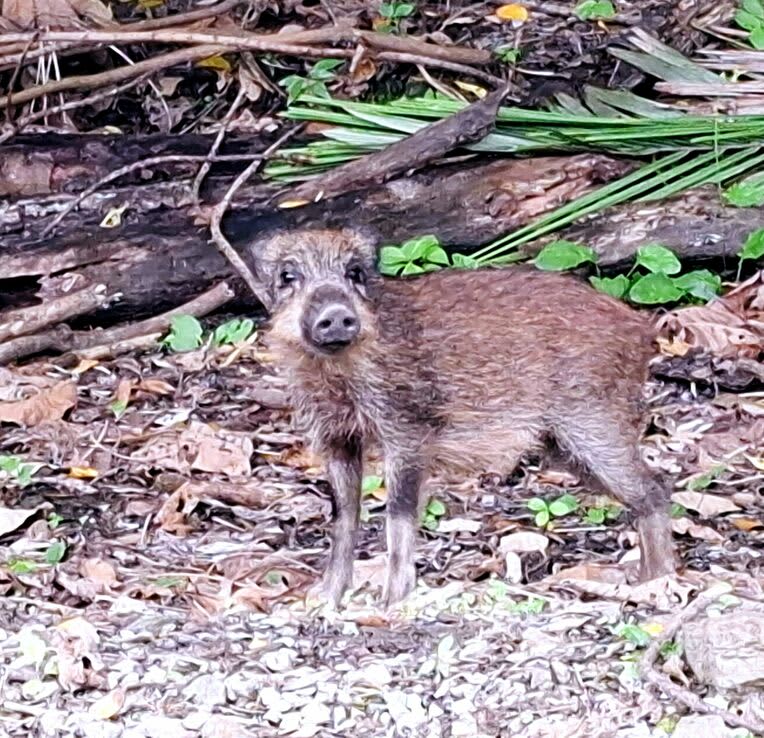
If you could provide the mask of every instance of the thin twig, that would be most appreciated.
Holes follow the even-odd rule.
[[[6,109],[6,116],[9,123],[11,122],[12,114],[12,99],[16,83],[24,66],[25,61],[32,46],[36,42],[36,37],[29,40],[22,52],[19,60],[15,67],[7,88],[8,91],[7,96],[9,102]]]
[[[755,734],[764,734],[764,722],[752,717],[740,716],[728,710],[716,707],[684,687],[675,683],[666,675],[659,672],[654,664],[663,646],[672,640],[681,627],[695,618],[728,589],[716,586],[698,595],[695,600],[681,611],[667,625],[659,637],[655,639],[645,651],[639,663],[640,674],[649,684],[661,690],[675,701],[679,701],[695,712],[714,715],[720,717],[729,725],[746,729]]]
[[[220,128],[212,145],[206,159],[200,168],[192,184],[192,195],[198,203],[201,185],[211,166],[212,160],[216,155],[220,147],[235,113],[238,108],[246,96],[246,93],[242,85],[239,90],[230,108],[224,117],[221,123]]]
[[[297,126],[284,134],[249,165],[233,182],[224,196],[211,212],[210,227],[212,239],[217,247],[239,274],[255,296],[259,299],[262,304],[267,306],[268,302],[258,281],[252,272],[224,235],[221,226],[222,220],[236,192],[263,164],[267,158],[301,130],[303,126]]]

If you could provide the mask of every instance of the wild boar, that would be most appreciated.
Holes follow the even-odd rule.
[[[415,543],[423,481],[446,471],[511,473],[521,456],[554,441],[635,513],[641,553],[640,575],[645,580],[672,573],[675,567],[666,488],[642,461],[638,447],[643,427],[641,396],[652,347],[652,326],[644,315],[572,277],[519,266],[502,269],[444,270],[412,278],[386,279],[377,270],[375,245],[352,230],[312,230],[273,236],[250,247],[251,260],[268,296],[270,321],[266,339],[288,374],[296,420],[325,462],[334,497],[334,521],[329,561],[319,588],[322,596],[336,605],[351,581],[361,493],[363,452],[373,443],[382,450],[387,491],[387,567],[384,599],[388,606],[404,598],[415,585]]]

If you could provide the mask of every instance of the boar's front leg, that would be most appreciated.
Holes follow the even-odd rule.
[[[336,439],[326,445],[324,450],[328,458],[327,469],[333,492],[333,526],[329,559],[322,580],[312,594],[337,606],[352,580],[355,545],[359,521],[362,473],[362,445],[356,437],[347,439]]]
[[[385,587],[383,597],[386,607],[401,601],[416,585],[415,554],[420,490],[422,479],[421,466],[415,461],[393,457],[386,462],[387,510],[387,539],[388,561]]]

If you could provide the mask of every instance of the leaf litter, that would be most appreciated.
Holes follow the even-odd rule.
[[[744,676],[746,663],[761,663],[761,640],[744,636],[761,627],[763,522],[762,418],[745,410],[763,396],[750,391],[738,404],[716,401],[713,391],[690,384],[650,382],[648,391],[654,427],[644,442],[647,463],[674,476],[675,536],[688,572],[679,587],[634,583],[635,537],[628,513],[595,525],[584,520],[584,512],[613,504],[564,468],[530,458],[510,480],[486,477],[437,488],[438,516],[421,532],[418,544],[419,587],[401,607],[388,613],[377,606],[384,570],[384,483],[372,458],[353,591],[339,612],[310,609],[304,595],[324,564],[331,507],[323,468],[290,425],[283,383],[257,340],[237,348],[209,345],[176,355],[162,348],[68,370],[44,361],[8,371],[2,403],[25,402],[60,386],[76,386],[76,401],[31,423],[5,425],[0,452],[39,465],[26,487],[8,477],[0,494],[0,594],[0,652],[3,728],[9,736],[339,736],[570,736],[636,738],[667,735],[659,727],[697,716],[671,697],[651,692],[631,668],[641,649],[620,635],[626,622],[656,630],[669,613],[718,580],[732,583],[739,601],[686,631],[692,662],[677,656],[664,667],[683,685],[706,698],[761,715]],[[710,329],[687,311],[706,310],[706,322],[717,320],[709,308],[683,308],[667,316],[664,333],[681,326],[681,339],[693,348],[757,360],[751,342],[707,342]],[[760,330],[760,276],[716,302]],[[578,500],[547,527],[536,526],[527,502],[537,498],[550,506],[571,494]],[[699,657],[725,622],[737,633],[719,646],[729,669],[714,671],[715,661]],[[71,474],[72,469],[94,469],[96,474]]]

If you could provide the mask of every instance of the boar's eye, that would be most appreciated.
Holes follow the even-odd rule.
[[[299,277],[297,271],[291,268],[283,268],[279,274],[279,288],[285,288],[296,282]]]
[[[346,272],[346,278],[355,284],[362,285],[366,284],[366,274],[364,269],[358,264],[349,266]]]

